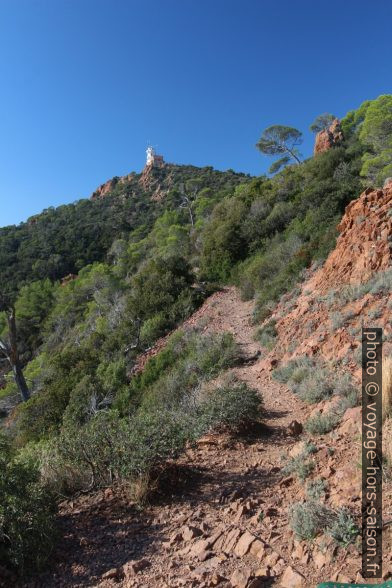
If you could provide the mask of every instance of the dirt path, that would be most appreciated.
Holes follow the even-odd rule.
[[[258,582],[254,586],[278,586],[283,572],[288,569],[308,576],[302,587],[315,585],[317,574],[311,577],[308,570],[306,553],[302,554],[302,560],[292,559],[296,546],[288,529],[287,506],[304,494],[294,478],[283,479],[280,466],[282,455],[287,455],[297,441],[288,433],[288,425],[293,420],[304,421],[309,411],[288,389],[271,379],[270,372],[262,368],[262,356],[254,362],[234,368],[236,376],[260,392],[263,402],[263,426],[243,437],[232,438],[220,435],[210,435],[188,451],[168,469],[165,492],[157,502],[140,511],[131,506],[125,497],[108,490],[63,505],[61,516],[62,541],[56,553],[56,564],[54,570],[40,579],[34,586],[57,587],[63,586],[140,587],[190,587],[231,586],[228,582],[234,572],[250,577],[257,572]],[[212,295],[187,323],[194,324],[201,320],[206,331],[231,332],[241,348],[245,357],[252,357],[261,349],[255,338],[255,329],[251,324],[253,302],[242,302],[235,287]],[[239,546],[239,540],[246,544],[248,532],[253,533],[253,549]],[[128,562],[145,562],[146,568],[137,572]]]
[[[304,421],[304,412],[309,412],[308,407],[298,400],[285,386],[281,385],[271,378],[270,372],[261,367],[262,356],[264,351],[256,339],[256,328],[251,323],[254,301],[242,301],[237,288],[228,288],[208,301],[205,309],[209,320],[207,330],[218,332],[226,331],[232,333],[236,341],[240,346],[245,357],[251,357],[261,350],[260,361],[248,365],[244,365],[233,370],[238,378],[246,382],[249,386],[258,390],[263,398],[263,421],[274,430],[284,432],[292,420]]]

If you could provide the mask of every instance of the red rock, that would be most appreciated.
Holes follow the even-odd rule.
[[[102,577],[103,580],[110,579],[117,579],[122,575],[122,571],[116,568],[112,568],[103,574]]]
[[[143,559],[139,560],[133,560],[124,564],[123,569],[123,571],[125,578],[129,578],[134,576],[143,570],[151,565],[149,561],[146,559]]]
[[[241,533],[240,529],[236,528],[233,528],[228,534],[226,539],[222,547],[222,551],[226,553],[229,553],[234,547],[237,542],[239,537]]]
[[[265,551],[265,545],[260,540],[256,539],[252,542],[249,552],[256,557],[261,560],[263,558]]]
[[[210,579],[208,583],[208,586],[213,587],[217,586],[227,579],[224,578],[224,577],[217,573],[215,573]]]
[[[188,526],[183,529],[182,533],[182,537],[185,541],[189,541],[201,535],[202,535],[202,531],[198,528],[193,526]]]
[[[250,533],[247,530],[240,538],[236,545],[234,549],[234,553],[238,556],[241,557],[245,555],[249,550],[252,544],[255,540],[255,536]]]
[[[290,434],[294,436],[299,436],[303,431],[303,425],[297,421],[295,420],[294,420],[289,424],[288,428],[289,434]]]
[[[169,545],[173,545],[180,542],[183,538],[183,536],[180,532],[176,532],[171,536],[169,541]]]
[[[249,581],[252,577],[252,573],[250,569],[249,568],[245,568],[243,569],[234,571],[230,579],[231,585],[236,588],[246,588]]]
[[[340,121],[336,118],[329,127],[329,128],[319,132],[316,136],[314,150],[314,155],[324,152],[330,149],[334,146],[340,143],[343,139],[343,134],[341,128]]]
[[[280,586],[283,588],[303,588],[306,586],[304,577],[300,573],[296,571],[290,566],[286,568],[280,581]]]

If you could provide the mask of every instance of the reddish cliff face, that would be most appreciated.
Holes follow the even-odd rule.
[[[131,172],[130,174],[120,177],[115,177],[107,181],[96,189],[91,196],[91,200],[101,199],[105,197],[112,192],[117,184],[124,184],[129,181],[136,176],[135,172]]]
[[[269,364],[273,359],[285,359],[303,354],[310,355],[321,353],[327,360],[344,360],[353,373],[359,375],[358,360],[361,328],[363,324],[383,327],[386,340],[384,344],[386,354],[392,353],[392,323],[391,319],[392,299],[391,277],[392,259],[392,183],[388,183],[382,190],[367,189],[360,197],[349,204],[339,225],[340,234],[335,247],[322,267],[311,273],[304,283],[299,296],[288,294],[283,296],[272,316],[275,320],[280,342],[266,360]]]
[[[314,287],[323,292],[329,288],[349,283],[366,282],[374,272],[387,269],[391,266],[392,258],[391,254],[392,238],[392,182],[383,189],[378,190],[368,189],[356,200],[352,201],[347,207],[344,215],[338,227],[340,234],[335,248],[329,256],[324,266],[315,277]]]
[[[91,196],[91,200],[95,200],[103,198],[110,192],[112,191],[115,186],[117,182],[114,178],[109,180],[97,188],[97,190],[93,192]]]
[[[171,187],[173,182],[173,173],[170,169],[170,165],[166,164],[160,165],[162,166],[150,165],[145,166],[139,179],[139,184],[145,192],[151,192],[151,200],[159,202],[164,199]],[[163,166],[170,172],[165,176],[163,176],[159,173]]]
[[[314,149],[314,155],[324,152],[328,150],[332,147],[340,143],[343,139],[343,134],[341,128],[340,121],[337,119],[335,119],[328,129],[319,132],[316,136],[315,144]]]

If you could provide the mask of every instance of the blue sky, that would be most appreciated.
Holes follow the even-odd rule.
[[[314,138],[307,128],[317,114],[327,111],[342,116],[365,100],[392,91],[390,26],[392,10],[391,0],[316,0],[67,0],[0,0],[0,226],[17,223],[49,206],[55,206],[87,196],[108,178],[143,168],[147,141],[157,145],[167,161],[243,171],[252,174],[264,173],[271,162],[254,148],[262,130],[270,124],[289,124],[305,132],[303,155],[310,155]]]

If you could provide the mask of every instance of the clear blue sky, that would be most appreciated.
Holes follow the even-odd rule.
[[[168,161],[242,171],[257,174],[263,173],[272,162],[254,149],[263,128],[273,123],[288,124],[305,131],[304,156],[311,153],[313,138],[307,128],[316,115],[327,110],[341,116],[361,102],[392,90],[391,43],[392,2],[385,0],[149,0],[0,0],[0,226],[19,222],[42,209],[89,196],[98,185],[113,176],[141,170],[144,164],[146,142],[150,140]]]

